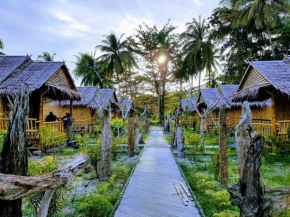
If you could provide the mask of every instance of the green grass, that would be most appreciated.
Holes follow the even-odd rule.
[[[206,181],[203,180],[205,176],[209,184],[214,181],[214,168],[212,160],[206,160],[200,159],[186,164],[184,163],[179,163],[188,181],[204,211],[206,216],[213,216],[214,213],[218,212],[222,212],[221,207],[216,207],[219,205],[214,203],[214,199],[207,194],[205,190],[201,189],[201,183]],[[290,186],[290,168],[289,164],[285,163],[275,162],[277,163],[263,163],[261,169],[261,173],[266,186],[270,188],[274,188],[282,186]],[[239,178],[238,171],[238,164],[237,160],[230,159],[228,163],[229,163],[228,171],[229,175],[229,186],[237,183]],[[289,216],[290,211],[286,211],[279,215],[279,217],[284,217]],[[236,211],[239,210],[235,207],[227,207],[223,210],[229,210]],[[217,184],[217,187],[212,189],[206,189],[209,190],[217,191],[220,189]],[[201,174],[201,176],[195,174]]]

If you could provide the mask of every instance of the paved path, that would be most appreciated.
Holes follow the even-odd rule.
[[[148,138],[139,163],[137,165],[117,211],[116,212],[115,217],[181,217],[199,217],[198,211],[195,207],[194,202],[189,202],[188,206],[184,206],[175,189],[173,183],[177,184],[181,183],[185,184],[167,143],[164,137],[163,131],[157,127],[153,127]]]

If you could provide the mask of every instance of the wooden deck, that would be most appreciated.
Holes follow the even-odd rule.
[[[177,194],[173,183],[177,185],[181,183],[185,186],[184,180],[172,155],[164,137],[163,131],[157,127],[153,127],[151,131],[139,162],[133,174],[117,211],[116,212],[115,217],[156,217],[164,216],[177,217],[190,217],[188,216],[196,217],[200,216],[194,202],[192,201],[188,202],[188,206],[184,206],[180,198]]]

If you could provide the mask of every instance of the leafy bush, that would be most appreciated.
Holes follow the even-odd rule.
[[[199,134],[187,133],[185,135],[185,142],[184,140],[185,148],[186,152],[190,154],[194,154],[199,151],[199,150],[198,146],[201,145],[201,138]]]
[[[50,156],[47,156],[43,162],[29,162],[28,167],[28,175],[31,176],[36,176],[45,174],[54,171],[58,169],[58,165],[54,162],[54,158]],[[54,193],[49,207],[48,216],[50,217],[59,216],[59,215],[64,207],[64,196],[65,188],[61,187],[58,187]],[[43,193],[34,194],[25,198],[23,202],[27,204],[27,208],[31,210],[34,215],[36,217],[41,203],[41,201],[44,195],[44,191]]]
[[[79,211],[84,215],[82,216],[101,217],[109,217],[113,209],[113,206],[108,200],[105,196],[98,194],[91,194],[91,195],[82,199],[78,207]]]
[[[50,126],[41,126],[40,129],[40,135],[42,143],[44,146],[45,147],[50,147],[59,145],[63,144],[66,140],[66,133],[60,132],[55,128]]]
[[[91,164],[93,167],[96,173],[96,177],[99,178],[99,163],[101,160],[101,144],[89,145],[89,137],[88,135],[84,135],[84,136],[79,138],[78,143],[79,141],[81,153],[88,155],[90,159]]]
[[[110,122],[110,124],[111,130],[113,135],[116,136],[118,136],[118,129],[119,127],[119,132],[121,135],[123,131],[124,133],[126,126],[123,126],[123,120],[120,118],[116,118],[114,119]]]
[[[214,214],[213,217],[237,217],[241,216],[239,214],[239,212],[236,212],[231,210],[225,210],[225,211],[217,213]]]
[[[115,137],[113,140],[112,145],[111,151],[112,155],[112,159],[115,160],[117,160],[117,152],[123,149],[119,144],[123,143],[125,139],[126,142],[126,138]]]

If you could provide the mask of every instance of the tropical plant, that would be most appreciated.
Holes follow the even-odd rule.
[[[66,139],[66,134],[62,132],[59,132],[56,128],[49,126],[41,126],[40,129],[40,137],[43,145],[47,148],[51,148],[51,147],[60,145],[64,143]]]
[[[186,31],[181,34],[181,39],[185,40],[185,45],[184,43],[183,49],[184,63],[183,70],[188,71],[190,76],[199,76],[199,91],[201,86],[201,74],[206,66],[210,70],[215,62],[213,57],[215,52],[211,43],[208,39],[209,34],[209,28],[207,24],[205,19],[201,19],[199,16],[199,21],[193,18],[192,22],[186,23],[187,27]]]
[[[45,61],[54,61],[54,57],[56,56],[56,53],[53,53],[52,55],[47,52],[43,52],[42,55],[38,55],[38,59],[41,59]]]
[[[85,86],[94,86],[98,85],[100,89],[105,87],[110,81],[106,77],[106,76],[105,72],[101,70],[103,62],[104,61],[98,61],[96,57],[95,56],[95,51],[94,53],[90,52],[92,53],[80,53],[76,56],[77,60],[75,63],[76,67],[73,72],[76,76],[76,78],[81,78],[81,84]]]
[[[272,42],[270,28],[276,25],[281,22],[281,17],[284,15],[289,14],[290,10],[289,0],[277,0],[273,1],[259,0],[238,0],[234,6],[238,12],[235,21],[235,25],[246,26],[251,22],[254,21],[257,28],[266,28],[268,36],[269,44],[271,46],[272,52],[274,59],[276,55]]]
[[[95,48],[103,53],[102,55],[97,58],[103,61],[101,69],[101,71],[106,71],[110,77],[111,76],[115,74],[117,76],[117,80],[119,79],[119,75],[123,73],[124,71],[124,62],[129,59],[128,58],[129,55],[127,49],[127,44],[126,40],[121,41],[124,34],[122,34],[119,38],[118,40],[117,36],[113,33],[110,34],[105,36],[106,39],[101,41],[102,44],[96,46]]]

